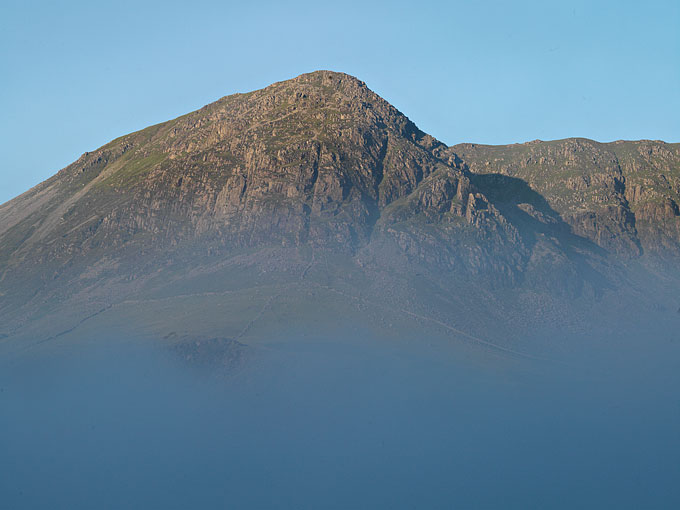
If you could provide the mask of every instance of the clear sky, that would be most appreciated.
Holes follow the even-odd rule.
[[[602,141],[648,138],[680,142],[680,2],[676,0],[626,1],[475,1],[303,2],[127,1],[104,2],[84,1],[43,2],[3,0],[0,12],[0,202],[4,202],[55,173],[81,155],[121,135],[181,115],[227,94],[252,90],[317,69],[342,71],[357,76],[408,116],[422,129],[448,144],[470,142],[499,144],[580,136]]]

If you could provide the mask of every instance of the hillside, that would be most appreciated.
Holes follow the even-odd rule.
[[[652,141],[601,143],[578,139],[494,147],[469,144],[448,147],[420,130],[405,116],[352,76],[321,70],[245,94],[230,95],[189,114],[123,137],[84,155],[46,181],[0,207],[0,334],[10,348],[122,329],[174,342],[216,337],[251,343],[310,330],[314,334],[358,326],[384,336],[432,333],[510,353],[522,348],[518,339],[549,324],[584,332],[605,309],[612,325],[625,325],[632,309],[658,312],[665,319],[675,312],[680,240],[680,145]]]

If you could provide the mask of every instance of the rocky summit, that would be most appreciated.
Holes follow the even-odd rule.
[[[584,332],[596,322],[614,332],[633,321],[631,311],[656,313],[660,321],[677,319],[680,249],[680,144],[648,141],[601,143],[579,138],[499,146],[464,144],[449,147],[427,134],[358,79],[341,73],[320,70],[249,93],[230,95],[187,115],[122,137],[86,154],[51,178],[0,207],[0,346],[15,349],[85,337],[95,331],[129,331],[167,341],[221,338],[240,346],[293,334],[315,334],[361,326],[385,336],[429,332],[475,346],[512,353],[526,352],[519,339],[547,327]]]

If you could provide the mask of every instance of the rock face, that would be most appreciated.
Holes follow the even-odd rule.
[[[156,296],[173,281],[213,273],[226,264],[270,275],[275,281],[346,281],[359,274],[353,288],[366,287],[408,301],[415,295],[406,275],[418,274],[446,293],[463,282],[472,301],[497,288],[533,294],[581,296],[596,295],[618,278],[610,267],[617,258],[677,264],[680,250],[680,146],[651,141],[602,143],[578,139],[495,147],[466,144],[448,147],[421,131],[401,113],[352,76],[320,70],[257,91],[225,97],[193,113],[120,138],[78,159],[48,180],[0,207],[0,316],[5,327],[0,333],[10,336],[41,317],[63,316],[65,308],[77,309],[71,325],[140,296]],[[195,292],[216,291],[208,284],[193,283]]]
[[[348,249],[367,240],[382,208],[412,192],[422,180],[444,165],[429,151],[437,142],[417,129],[409,120],[356,79],[339,73],[322,72],[306,75],[251,93],[226,97],[192,114],[121,138],[92,153],[88,153],[31,192],[3,206],[1,219],[4,232],[16,230],[39,199],[44,201],[38,214],[44,215],[50,209],[50,222],[39,218],[28,239],[22,240],[22,247],[49,248],[45,257],[61,256],[66,251],[89,249],[101,237],[114,246],[142,232],[159,241],[216,232],[229,247],[257,245],[265,241],[329,244]],[[460,170],[449,169],[455,183],[464,176]],[[64,240],[50,243],[57,236]]]
[[[463,144],[446,149],[444,153],[464,161],[465,168],[476,174],[496,174],[519,178],[544,197],[547,202],[577,234],[616,254],[634,257],[646,255],[677,261],[680,251],[680,214],[677,206],[680,190],[680,149],[679,145],[651,141],[600,143],[584,139],[569,139],[551,142],[531,142],[524,144],[497,147]]]

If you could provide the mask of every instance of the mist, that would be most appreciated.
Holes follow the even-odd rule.
[[[3,508],[648,508],[675,508],[680,502],[680,412],[677,344],[664,337],[621,339],[616,356],[572,353],[567,362],[506,359],[481,353],[478,364],[460,358],[457,348],[424,339],[409,343],[346,336],[318,339],[284,338],[253,352],[245,364],[232,367],[193,365],[160,344],[102,336],[85,345],[46,355],[4,359],[0,368],[0,497]]]

